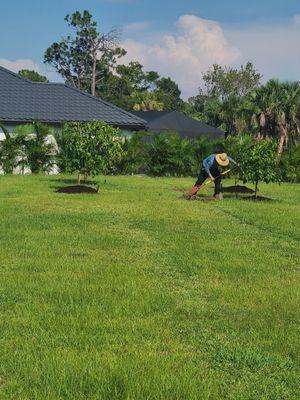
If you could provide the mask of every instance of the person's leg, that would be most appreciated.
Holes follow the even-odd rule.
[[[196,195],[199,190],[201,189],[202,185],[204,182],[208,177],[208,176],[207,172],[203,169],[201,169],[198,177],[196,182],[191,190],[191,195]]]
[[[221,192],[221,180],[222,178],[220,174],[221,173],[218,167],[216,165],[211,171],[212,174],[215,178],[214,185],[215,183],[214,197],[218,198]]]
[[[218,198],[220,197],[221,189],[221,185],[222,177],[219,175],[215,180],[215,182],[214,180],[215,186],[214,197]]]

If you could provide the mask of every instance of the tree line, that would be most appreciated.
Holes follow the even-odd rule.
[[[177,83],[169,77],[162,77],[155,71],[145,71],[143,66],[137,61],[131,61],[128,65],[122,64],[122,59],[127,53],[120,45],[120,33],[116,27],[105,33],[99,31],[97,23],[88,10],[81,12],[77,11],[65,17],[70,33],[47,48],[44,55],[44,62],[54,68],[68,84],[97,96],[127,110],[145,111],[152,110],[176,110],[221,129],[228,135],[250,134],[258,138],[274,138],[278,140],[278,155],[299,140],[300,126],[297,114],[300,103],[300,82],[280,82],[275,78],[262,85],[262,76],[250,62],[237,68],[214,65],[202,75],[203,84],[198,90],[198,94],[187,101],[182,101],[181,92]],[[20,75],[35,81],[45,82],[46,78],[33,71],[21,70]]]

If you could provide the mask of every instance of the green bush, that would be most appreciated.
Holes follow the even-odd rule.
[[[195,149],[192,142],[187,139],[181,139],[178,134],[163,134],[153,135],[152,139],[149,145],[148,150],[147,164],[145,169],[147,174],[155,176],[181,176],[192,175],[195,169],[196,165]]]
[[[118,166],[118,173],[127,174],[135,174],[142,173],[154,176],[197,176],[203,158],[214,152],[215,147],[222,145],[223,141],[211,141],[206,137],[202,137],[195,139],[182,138],[176,133],[163,133],[159,135],[148,132],[139,132],[134,134],[129,138],[124,139],[123,145],[124,155]]]
[[[13,173],[14,168],[19,166],[23,168],[29,167],[33,173],[36,173],[49,171],[55,161],[55,150],[52,144],[46,143],[46,137],[49,135],[54,135],[55,133],[54,129],[37,121],[31,124],[20,125],[16,127],[13,133],[9,133],[2,124],[1,127],[5,135],[5,139],[0,144],[0,163],[5,173]]]
[[[22,154],[21,147],[21,143],[20,138],[8,132],[8,131],[1,123],[0,126],[5,136],[5,137],[0,143],[0,164],[5,174],[9,174],[13,173],[14,168],[18,165],[18,161]]]
[[[117,166],[117,173],[122,174],[142,174],[146,173],[146,167],[148,163],[149,147],[149,139],[152,135],[147,132],[142,131],[133,133],[131,137],[127,137],[123,139],[122,145],[123,151],[123,155],[119,162]]]
[[[117,171],[117,166],[123,156],[122,139],[121,141],[120,130],[100,121],[94,121],[89,123],[74,122],[72,123],[66,123],[57,139],[60,146],[59,164],[61,169],[66,172],[71,173],[77,172],[79,183],[81,174],[94,176],[98,174],[109,174]]]
[[[15,128],[14,133],[15,137],[19,139],[24,156],[20,162],[23,167],[29,167],[32,173],[49,172],[56,160],[56,150],[53,144],[46,142],[47,137],[51,135],[55,137],[56,131],[51,127],[38,121],[36,121],[31,124],[20,125]]]

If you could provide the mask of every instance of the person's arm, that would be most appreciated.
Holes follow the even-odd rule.
[[[210,156],[204,159],[203,162],[203,166],[209,177],[213,182],[215,179],[212,175],[210,171],[211,166],[212,167],[214,159],[214,155],[210,155]]]
[[[228,160],[232,163],[238,166],[241,165],[239,163],[234,160],[234,159],[229,156],[228,155]]]

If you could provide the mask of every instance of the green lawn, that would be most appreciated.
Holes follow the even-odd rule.
[[[0,336],[0,399],[32,400],[81,399],[162,399],[235,399],[300,399],[299,377],[300,331],[299,317],[300,203],[300,185],[261,185],[261,193],[275,200],[271,203],[260,203],[238,200],[228,196],[219,202],[185,201],[174,188],[189,188],[194,179],[157,179],[138,177],[113,177],[99,178],[100,190],[99,195],[68,195],[54,193],[54,187],[65,184],[58,177],[2,176],[0,182],[1,227]],[[206,195],[213,191],[211,187],[204,190]]]

